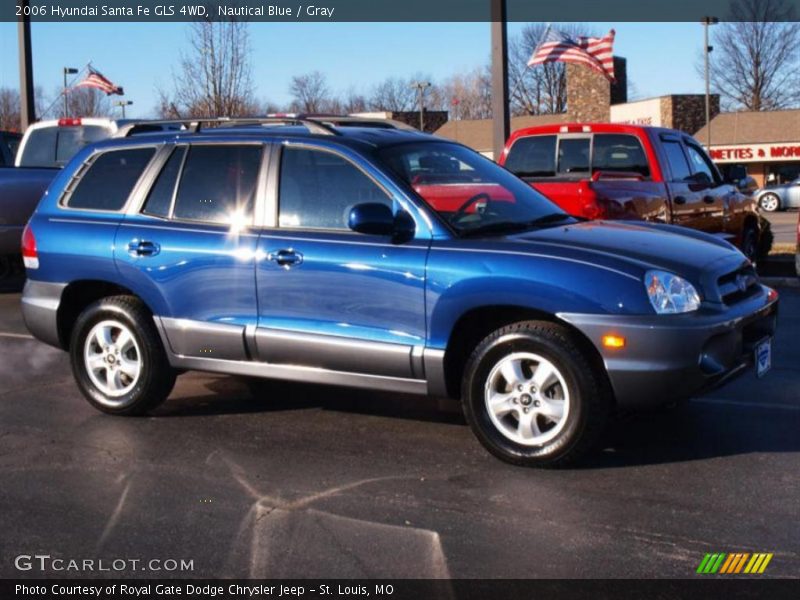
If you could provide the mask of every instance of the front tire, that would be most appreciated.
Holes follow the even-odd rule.
[[[761,196],[758,201],[760,208],[766,212],[775,212],[781,209],[781,205],[780,198],[776,194],[772,193],[768,193]]]
[[[477,438],[492,454],[507,462],[520,466],[563,467],[574,463],[598,442],[607,422],[611,406],[609,387],[605,378],[591,363],[571,333],[563,327],[549,322],[527,321],[513,324],[495,331],[481,342],[468,360],[462,384],[462,404],[465,416]]]
[[[103,412],[116,415],[142,415],[155,408],[167,398],[175,384],[176,374],[170,366],[152,317],[141,301],[131,296],[114,296],[101,299],[87,307],[79,316],[73,329],[70,344],[70,354],[73,373],[80,390],[92,406]]]

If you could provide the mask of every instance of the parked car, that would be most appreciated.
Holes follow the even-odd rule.
[[[590,219],[639,220],[676,224],[725,237],[739,247],[750,259],[769,252],[758,242],[762,229],[754,201],[729,181],[725,180],[699,143],[687,134],[671,129],[620,124],[594,124],[576,123],[525,128],[517,131],[510,137],[499,162],[512,172],[522,178],[570,214]],[[744,178],[736,181],[746,190],[752,182]]]
[[[790,208],[800,208],[800,177],[782,184],[768,185],[755,191],[755,197],[759,207],[766,212],[773,212]]]
[[[483,446],[501,459],[520,465],[566,465],[594,446],[613,410],[666,404],[725,382],[756,362],[761,375],[769,368],[778,294],[760,283],[750,262],[728,242],[700,231],[649,222],[585,222],[569,215],[512,174],[469,148],[428,135],[394,129],[343,127],[303,120],[301,126],[191,128],[185,133],[110,140],[83,149],[55,179],[24,232],[23,252],[29,275],[21,302],[27,328],[39,339],[69,352],[77,385],[95,409],[117,415],[145,414],[169,397],[179,370],[195,370],[410,393],[460,397],[466,418]]]
[[[14,165],[14,158],[22,136],[19,133],[6,131],[0,131],[0,167],[6,167]]]

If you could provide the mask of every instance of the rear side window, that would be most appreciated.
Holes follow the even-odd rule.
[[[541,136],[532,136],[519,138],[511,147],[505,161],[504,166],[513,173],[520,177],[551,177],[555,175],[556,143],[556,135],[543,135]]]
[[[680,142],[663,140],[663,147],[665,151],[672,175],[672,181],[686,181],[691,179],[691,169],[681,146]]]
[[[94,159],[75,186],[69,197],[67,204],[70,208],[115,211],[122,209],[140,176],[155,153],[155,148],[137,148],[131,149],[108,151]]]
[[[640,142],[635,136],[620,134],[595,134],[592,161],[592,172],[602,171],[619,172],[630,172],[637,173],[645,177],[650,177],[650,168],[645,154]]]
[[[285,147],[282,152],[279,197],[279,225],[283,227],[349,230],[348,219],[351,208],[360,203],[383,203],[392,208],[392,201],[379,186],[353,164],[331,152]]]
[[[216,223],[239,223],[251,219],[263,147],[254,145],[225,145],[215,146],[198,145],[191,147],[185,162],[172,217],[179,219]]]
[[[149,215],[165,218],[169,216],[176,187],[177,181],[186,151],[186,146],[175,148],[170,156],[149,193],[144,206],[142,212]]]
[[[559,143],[558,158],[558,172],[561,174],[583,174],[589,172],[590,162],[590,138],[562,138]]]

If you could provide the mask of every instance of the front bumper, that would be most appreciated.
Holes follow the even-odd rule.
[[[660,315],[638,316],[563,314],[559,316],[582,332],[595,346],[603,358],[619,408],[646,408],[681,400],[707,391],[740,374],[752,365],[755,344],[766,337],[773,336],[776,328],[778,301],[768,299],[769,289],[763,286],[760,293],[734,306],[717,309],[707,308],[687,315]],[[611,334],[621,336],[627,341],[624,348],[611,350],[603,347],[602,337]]]

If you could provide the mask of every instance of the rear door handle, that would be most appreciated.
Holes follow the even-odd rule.
[[[154,242],[143,240],[132,240],[128,245],[128,252],[133,256],[156,256],[160,251],[160,245]]]
[[[707,204],[712,204],[715,202],[715,198],[712,196],[707,195],[703,197],[703,202]]]
[[[686,198],[682,196],[676,196],[673,200],[674,203],[680,205],[684,205],[686,202]]]
[[[303,262],[303,255],[300,253],[290,249],[282,249],[268,253],[268,259],[283,267],[288,268],[299,265]]]

